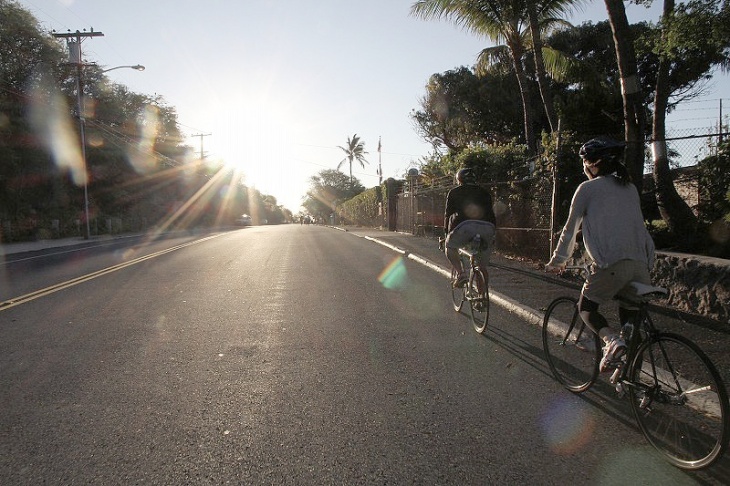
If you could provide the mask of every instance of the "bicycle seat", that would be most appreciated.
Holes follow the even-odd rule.
[[[649,285],[638,282],[631,282],[629,285],[635,292],[638,297],[667,297],[669,293],[668,289],[661,287]]]

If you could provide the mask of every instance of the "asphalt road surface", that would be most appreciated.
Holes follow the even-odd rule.
[[[290,225],[246,228],[225,233],[182,237],[147,243],[139,240],[96,248],[37,255],[2,264],[0,322],[0,484],[724,484],[730,477],[727,459],[707,471],[688,474],[669,465],[651,449],[635,425],[629,405],[600,386],[583,396],[572,396],[554,381],[544,361],[538,328],[517,315],[494,305],[485,337],[474,333],[467,315],[453,312],[445,278],[430,268],[356,235],[326,227]]]

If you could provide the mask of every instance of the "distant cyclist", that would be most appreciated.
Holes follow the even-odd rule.
[[[459,248],[467,246],[478,233],[481,237],[483,261],[487,262],[495,235],[496,227],[496,221],[490,192],[478,185],[476,177],[472,169],[462,168],[455,174],[455,180],[458,185],[449,191],[446,200],[444,227],[446,232],[445,253],[452,266],[457,272],[457,276],[454,282],[454,286],[463,286],[468,279],[468,274],[464,268],[458,252]]]
[[[653,241],[644,224],[638,191],[631,182],[629,174],[622,162],[625,144],[606,138],[588,140],[580,149],[579,154],[583,161],[583,170],[589,180],[580,184],[573,197],[567,221],[563,229],[557,246],[545,269],[556,274],[562,271],[573,252],[577,233],[582,228],[582,238],[589,256],[593,262],[591,272],[583,287],[578,305],[581,318],[604,342],[603,358],[600,364],[601,371],[607,371],[615,367],[617,360],[625,353],[626,344],[617,331],[608,327],[607,321],[598,311],[599,305],[611,300],[616,294],[630,292],[628,284],[633,281],[650,284],[650,271],[653,266],[655,249]],[[637,310],[619,307],[620,323],[634,322]]]

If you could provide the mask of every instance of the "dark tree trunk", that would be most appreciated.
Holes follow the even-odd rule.
[[[612,31],[621,83],[623,103],[625,139],[627,143],[625,158],[626,165],[634,183],[641,194],[643,184],[645,115],[638,75],[638,70],[632,35],[622,0],[604,0],[607,10]]]

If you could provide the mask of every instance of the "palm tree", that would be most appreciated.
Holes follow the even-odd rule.
[[[523,111],[525,138],[529,155],[536,155],[537,149],[534,128],[534,117],[530,100],[530,92],[528,80],[523,63],[524,54],[526,50],[522,35],[526,17],[524,0],[475,1],[471,0],[418,0],[411,7],[411,14],[424,19],[446,18],[476,34],[485,36],[496,42],[507,46],[520,89]],[[498,54],[496,50],[490,48],[484,50],[479,56],[483,58]]]
[[[353,161],[355,160],[360,163],[361,167],[364,169],[366,163],[370,163],[363,157],[368,153],[364,149],[364,144],[355,133],[351,138],[348,137],[346,146],[337,146],[346,153],[346,157],[342,160],[341,160],[337,166],[338,171],[345,161],[349,162],[350,185],[352,185],[353,181],[352,168]]]
[[[494,0],[490,1],[466,0],[418,0],[411,6],[411,13],[424,19],[439,18],[446,18],[479,35],[484,35],[500,45],[484,49],[480,54],[478,63],[483,67],[496,62],[503,62],[507,56],[517,79],[520,90],[523,109],[525,139],[530,156],[537,154],[537,145],[534,127],[534,115],[531,101],[529,80],[523,63],[528,47],[525,34],[528,26],[532,35],[532,45],[536,51],[540,50],[536,57],[536,72],[540,85],[545,110],[552,127],[554,120],[552,101],[548,93],[544,63],[542,56],[542,42],[539,32],[550,24],[564,21],[553,17],[567,10],[571,4],[579,3],[571,0]],[[528,1],[532,4],[528,10]]]
[[[544,30],[558,26],[571,24],[558,16],[565,14],[572,7],[582,3],[582,0],[573,1],[569,0],[525,0],[535,65],[535,69],[538,85],[551,132],[555,132],[557,128],[557,121],[552,96],[550,92],[543,50],[542,34]]]
[[[644,156],[644,136],[645,114],[640,86],[638,79],[638,65],[633,43],[633,38],[627,17],[623,0],[604,0],[607,9],[609,23],[613,33],[618,69],[621,80],[624,116],[624,125],[625,139],[627,143],[624,161],[638,190],[642,192]]]

